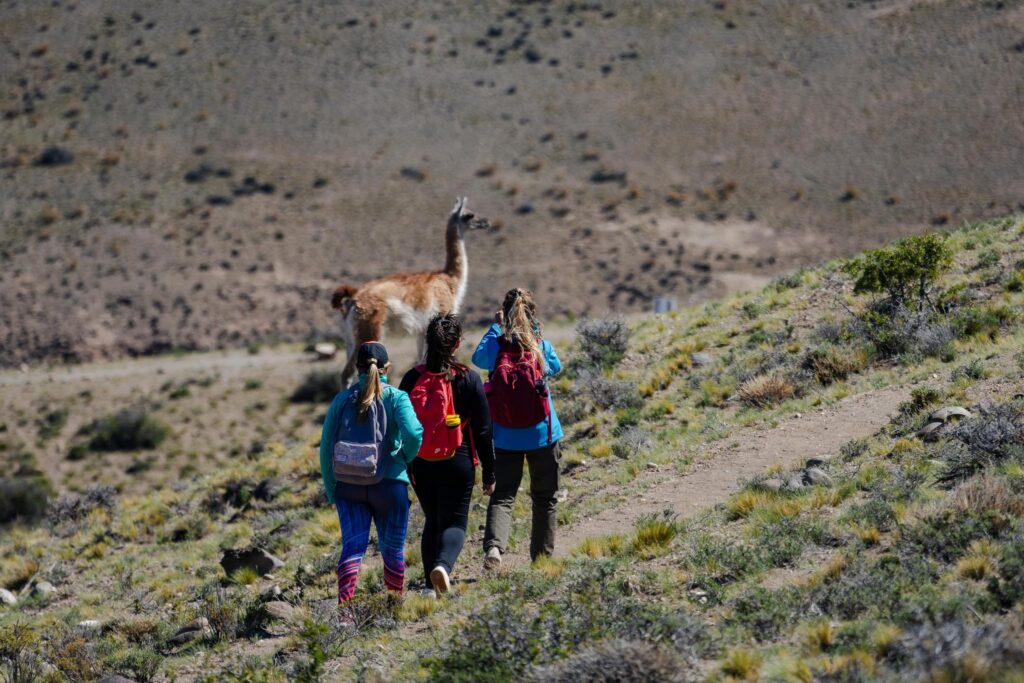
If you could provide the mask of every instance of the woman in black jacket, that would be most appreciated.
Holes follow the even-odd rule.
[[[461,422],[462,442],[451,458],[444,460],[427,460],[417,457],[410,465],[414,489],[427,519],[420,544],[426,575],[436,594],[449,591],[452,570],[464,544],[477,460],[481,464],[483,494],[493,493],[495,483],[494,456],[489,409],[481,378],[476,372],[457,362],[454,355],[462,340],[461,321],[454,314],[440,314],[431,319],[426,331],[426,363],[407,372],[400,384],[400,390],[411,392],[424,373],[443,374],[450,381],[454,408]]]

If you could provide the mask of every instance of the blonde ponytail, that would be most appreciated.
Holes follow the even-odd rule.
[[[540,326],[535,317],[536,307],[531,294],[528,290],[516,288],[507,293],[503,306],[505,312],[504,319],[504,336],[508,341],[518,343],[522,350],[531,354],[538,362],[542,372],[546,372],[546,362],[541,349]]]
[[[384,369],[378,369],[376,358],[370,358],[369,362],[369,366],[366,372],[366,379],[359,399],[358,410],[358,416],[360,421],[365,420],[368,411],[370,407],[374,402],[382,397],[383,391],[381,375],[386,373],[391,363],[385,364]]]

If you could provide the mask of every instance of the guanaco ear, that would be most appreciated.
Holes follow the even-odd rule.
[[[465,198],[460,198],[456,197],[456,202],[451,212],[451,217],[460,217],[462,213],[465,206]]]

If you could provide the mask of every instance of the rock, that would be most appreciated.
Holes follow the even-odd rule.
[[[170,638],[168,642],[173,645],[181,645],[203,637],[209,637],[213,633],[207,618],[201,617],[179,628],[177,632]]]
[[[929,419],[933,421],[946,422],[952,417],[965,418],[969,418],[973,415],[966,409],[959,406],[949,406],[938,409],[931,414]]]
[[[565,502],[568,498],[568,489],[562,488],[556,492],[555,497],[558,502]]]
[[[17,604],[17,599],[15,595],[9,590],[0,588],[0,603],[10,606],[13,606]]]
[[[713,363],[713,358],[709,353],[701,352],[694,352],[690,354],[690,359],[694,366],[700,367],[709,365]]]
[[[328,360],[333,359],[336,355],[338,350],[336,345],[328,342],[318,343],[314,345],[314,351],[318,360]]]
[[[282,591],[278,585],[275,584],[261,591],[260,596],[261,600],[268,601],[278,597],[282,594]]]
[[[261,548],[254,547],[239,549],[228,549],[224,551],[220,563],[228,576],[243,568],[250,568],[254,570],[260,575],[265,575],[284,565],[283,561]]]
[[[111,674],[101,677],[98,683],[135,683],[137,682],[131,679],[115,674]]]
[[[944,425],[944,423],[940,421],[932,421],[927,424],[916,432],[916,436],[925,440],[933,440],[938,437],[938,432]]]
[[[271,617],[284,621],[295,621],[302,611],[287,602],[281,601],[271,601],[265,604],[265,608],[267,612]]]
[[[660,469],[659,465],[657,463],[653,462],[647,462],[645,467],[649,470],[656,471]]]
[[[803,480],[807,485],[820,486],[825,486],[831,484],[832,480],[830,476],[820,469],[815,467],[808,467],[803,474]]]
[[[785,483],[780,477],[772,477],[759,482],[758,486],[763,489],[770,491],[780,491],[785,487]]]
[[[102,626],[101,622],[97,620],[84,620],[77,623],[77,627],[84,630],[91,631],[97,631],[101,630]]]
[[[57,588],[47,581],[41,581],[33,586],[31,593],[32,597],[39,598],[46,598],[56,592]]]
[[[799,490],[805,486],[805,481],[803,476],[798,475],[789,478],[786,482],[785,488],[791,490]]]
[[[813,467],[823,467],[826,463],[824,459],[817,457],[807,459],[804,466],[808,468]]]

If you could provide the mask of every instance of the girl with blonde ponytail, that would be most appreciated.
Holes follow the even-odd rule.
[[[496,486],[489,503],[484,537],[485,567],[492,569],[500,565],[509,535],[513,505],[523,474],[524,462],[529,468],[533,508],[530,553],[532,559],[553,553],[557,522],[556,499],[559,483],[560,459],[558,444],[563,435],[549,390],[547,379],[561,371],[560,361],[552,345],[543,338],[535,301],[528,290],[516,288],[507,292],[491,328],[485,333],[472,357],[472,363],[489,372],[489,400],[495,455]]]
[[[336,395],[326,414],[320,444],[320,463],[326,498],[337,506],[342,538],[342,548],[337,568],[339,605],[346,603],[354,594],[360,566],[368,545],[371,521],[375,523],[378,534],[378,544],[384,565],[384,582],[387,589],[401,595],[404,589],[404,549],[409,513],[408,487],[411,483],[406,467],[417,456],[422,438],[422,429],[406,393],[387,384],[387,373],[390,367],[387,349],[379,341],[360,344],[355,353],[359,381]],[[333,458],[335,444],[344,439],[347,425],[350,433],[356,423],[366,422],[372,408],[378,434],[383,433],[379,441],[377,470],[381,478],[372,484],[359,484],[335,480]]]

